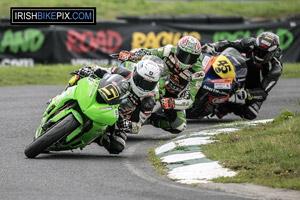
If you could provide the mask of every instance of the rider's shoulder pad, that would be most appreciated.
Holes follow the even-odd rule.
[[[173,45],[169,45],[171,44],[164,46],[163,51],[163,55],[164,57],[168,57],[172,51]]]

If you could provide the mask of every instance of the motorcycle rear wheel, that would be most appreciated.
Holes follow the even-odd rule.
[[[33,142],[26,147],[24,152],[27,158],[34,158],[38,155],[43,152],[49,147],[59,140],[67,135],[77,128],[80,124],[75,118],[73,115],[74,114],[70,114],[64,118],[53,126],[42,135],[34,140]]]

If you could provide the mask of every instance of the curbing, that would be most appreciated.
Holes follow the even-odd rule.
[[[159,146],[155,150],[155,154],[160,157],[163,163],[165,164],[168,178],[175,180],[180,183],[188,184],[209,183],[212,179],[220,177],[228,177],[235,176],[237,173],[226,168],[224,168],[218,164],[218,161],[214,161],[207,158],[205,156],[201,151],[200,145],[204,145],[212,142],[215,140],[211,140],[211,136],[221,133],[228,132],[233,132],[249,126],[254,126],[260,123],[266,123],[271,121],[274,119],[269,119],[265,120],[249,121],[219,125],[185,134]]]

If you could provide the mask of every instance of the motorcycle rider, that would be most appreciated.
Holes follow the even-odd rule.
[[[187,122],[184,110],[191,106],[200,87],[204,76],[204,71],[201,63],[199,59],[201,55],[201,44],[194,36],[185,36],[179,40],[176,46],[168,45],[155,49],[146,49],[148,48],[135,49],[130,52],[126,51],[120,52],[119,59],[123,60],[128,58],[138,60],[147,55],[155,55],[161,58],[165,63],[167,67],[167,74],[169,81],[161,80],[159,83],[159,88],[162,93],[161,103],[164,110],[162,115],[155,113],[152,114],[150,118],[150,123],[156,127],[161,128],[172,133],[180,133],[186,129]]]
[[[123,99],[120,105],[120,115],[122,117],[117,124],[116,131],[113,133],[108,133],[101,137],[96,139],[95,142],[104,147],[111,153],[119,153],[123,151],[127,137],[126,133],[139,134],[142,125],[151,114],[152,110],[155,105],[155,88],[157,91],[157,84],[159,80],[161,71],[157,64],[150,60],[144,60],[137,63],[127,62],[123,64],[132,65],[127,68],[133,67],[133,71],[123,67],[102,68],[96,65],[85,66],[77,71],[81,76],[86,77],[91,75],[102,78],[111,74],[118,74],[124,77],[128,81],[130,93],[127,98]]]
[[[252,37],[239,40],[231,41],[226,40],[217,42],[212,44],[208,43],[203,46],[202,51],[208,53],[213,54],[217,52],[221,52],[228,47],[232,47],[236,49],[241,53],[244,53],[249,60],[246,62],[248,71],[244,89],[238,90],[236,92],[237,97],[242,100],[245,100],[245,104],[229,102],[220,108],[220,112],[217,116],[221,118],[225,115],[231,112],[242,117],[243,118],[251,120],[256,118],[263,103],[271,90],[276,84],[282,72],[282,51],[279,46],[279,37],[275,34],[271,32],[263,32],[256,38]]]

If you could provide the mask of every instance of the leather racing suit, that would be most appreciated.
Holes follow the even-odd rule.
[[[244,104],[240,104],[229,102],[220,109],[222,111],[219,116],[220,118],[227,114],[231,112],[242,117],[246,119],[254,119],[257,117],[259,109],[260,109],[263,103],[267,98],[268,95],[271,90],[277,83],[282,72],[282,52],[279,47],[278,50],[275,54],[273,58],[266,63],[258,67],[255,63],[253,57],[254,43],[255,45],[256,38],[251,37],[239,40],[231,41],[226,40],[222,41],[212,44],[216,52],[221,52],[227,48],[232,47],[238,50],[240,53],[244,53],[249,60],[246,63],[248,72],[246,76],[245,88],[248,94]]]
[[[176,66],[174,56],[176,47],[172,45],[167,45],[157,49],[147,49],[145,48],[132,50],[131,52],[135,58],[141,58],[146,55],[155,55],[159,57],[164,61],[167,66],[168,81],[159,81],[159,88],[162,93],[163,98],[172,98],[174,101],[174,107],[171,109],[165,109],[162,115],[156,114],[158,113],[153,113],[150,118],[150,123],[156,127],[161,128],[172,133],[179,133],[185,130],[187,125],[186,115],[184,110],[190,107],[193,103],[196,95],[202,84],[202,81],[204,77],[204,70],[200,61],[200,57],[194,65],[190,68],[186,70],[182,70]]]

